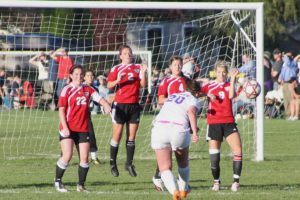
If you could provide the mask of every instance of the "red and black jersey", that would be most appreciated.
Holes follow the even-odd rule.
[[[234,123],[235,122],[232,110],[232,102],[229,98],[230,82],[223,82],[219,83],[215,81],[211,81],[201,87],[201,92],[207,94],[208,96],[211,94],[217,97],[215,101],[210,101],[208,106],[207,117],[207,123],[210,124],[230,123]]]
[[[69,130],[75,132],[89,132],[89,128],[88,123],[90,119],[89,108],[89,104],[91,100],[99,102],[102,97],[98,94],[96,90],[90,86],[82,84],[78,87],[76,87],[71,83],[64,87],[60,95],[58,105],[65,108],[66,119],[68,126]],[[60,123],[60,130],[62,130],[62,126]]]
[[[139,102],[139,93],[141,77],[141,65],[139,64],[129,64],[127,65],[121,64],[114,66],[109,74],[108,78],[108,82],[117,80],[118,76],[122,74],[125,74],[120,82],[116,87],[115,97],[114,101],[118,103],[128,103],[130,104]]]
[[[167,97],[172,94],[177,93],[185,92],[186,90],[186,82],[184,77],[179,77],[169,76],[165,78],[164,78],[162,82],[161,82],[159,86],[157,95],[158,97],[162,95],[165,97]]]

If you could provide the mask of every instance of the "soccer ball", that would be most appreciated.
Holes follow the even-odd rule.
[[[255,80],[248,80],[244,83],[243,88],[243,90],[246,95],[247,98],[252,99],[256,98],[260,93],[261,91],[261,87],[259,83]]]

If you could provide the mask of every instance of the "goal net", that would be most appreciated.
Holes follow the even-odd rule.
[[[172,55],[189,56],[193,58],[194,67],[192,78],[203,81],[214,79],[213,67],[216,61],[225,60],[231,68],[243,66],[243,56],[247,56],[255,63],[256,71],[252,77],[262,85],[261,59],[262,45],[261,33],[257,29],[257,23],[263,19],[257,19],[260,4],[244,4],[245,8],[240,4],[211,4],[193,3],[188,6],[184,4],[156,3],[138,3],[134,5],[114,2],[100,2],[94,3],[93,8],[89,2],[74,4],[63,3],[60,8],[49,2],[35,2],[33,6],[34,12],[27,4],[11,5],[0,3],[0,69],[4,69],[5,75],[3,79],[5,95],[9,96],[12,92],[12,83],[20,76],[23,93],[31,92],[33,98],[16,107],[14,101],[3,97],[0,115],[0,145],[2,152],[0,156],[9,159],[18,159],[24,157],[51,156],[56,157],[60,154],[58,138],[58,113],[55,109],[55,94],[45,94],[39,79],[39,68],[29,62],[30,58],[42,52],[47,54],[51,51],[63,47],[68,50],[75,63],[93,71],[96,76],[107,76],[111,67],[119,63],[117,53],[118,47],[122,44],[128,44],[134,51],[134,63],[148,63],[149,80],[148,87],[140,91],[140,102],[143,109],[140,125],[137,136],[136,158],[145,159],[154,159],[154,154],[150,146],[150,141],[152,122],[159,109],[155,98],[159,81],[168,73],[168,61]],[[263,120],[261,113],[262,100],[261,95],[256,99],[250,102],[244,102],[236,108],[237,121],[243,144],[244,156],[250,159],[262,160],[262,141]],[[105,159],[109,157],[109,148],[112,122],[109,116],[99,113],[92,116],[99,150],[99,156]],[[198,123],[202,140],[199,144],[192,144],[190,156],[195,158],[208,157],[207,146],[204,141],[206,130],[206,113],[207,99],[201,99],[203,106]],[[49,67],[56,64],[50,58],[47,63],[49,73],[55,76],[55,72]],[[222,152],[225,156],[231,154],[225,144]],[[120,158],[125,157],[125,148],[120,148]],[[120,146],[125,146],[124,137]],[[243,75],[239,81],[243,82]]]

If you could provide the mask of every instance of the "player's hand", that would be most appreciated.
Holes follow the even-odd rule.
[[[119,75],[118,73],[117,82],[117,83],[121,83],[119,82],[125,77],[126,73],[120,73]]]
[[[216,100],[216,96],[212,94],[208,95],[208,96],[210,100],[210,101],[214,102]]]
[[[109,114],[111,111],[111,107],[108,103],[104,105],[103,106],[105,114]]]
[[[231,78],[235,78],[239,73],[239,70],[237,68],[233,68],[231,72]]]
[[[148,68],[146,64],[141,64],[141,70],[144,74],[145,73],[147,72],[147,68]]]
[[[67,137],[71,134],[70,133],[69,129],[65,128],[67,129],[62,129],[61,132],[65,137]]]
[[[193,143],[197,143],[199,141],[199,137],[198,133],[193,133],[192,136],[192,141]]]

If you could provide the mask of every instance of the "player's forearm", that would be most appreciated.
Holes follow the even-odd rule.
[[[190,108],[188,112],[188,116],[190,123],[191,129],[193,134],[197,134],[198,131],[197,126],[197,118],[196,113],[196,109],[194,106]]]
[[[229,92],[229,99],[233,99],[235,95],[235,88],[234,90],[235,84],[235,77],[231,77],[230,85]]]
[[[160,95],[158,98],[158,103],[159,105],[163,105],[167,99],[164,95]]]
[[[144,72],[141,79],[140,84],[142,87],[146,87],[147,85],[147,76],[146,72]]]
[[[107,84],[107,88],[110,90],[114,88],[119,82],[120,81],[117,80],[113,81],[109,81]]]

